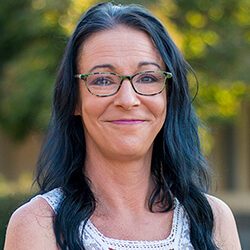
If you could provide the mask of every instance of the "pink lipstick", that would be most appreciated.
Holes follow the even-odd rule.
[[[123,119],[119,120],[112,120],[111,122],[115,124],[124,125],[131,125],[140,124],[144,122],[144,120],[128,119],[125,120]]]

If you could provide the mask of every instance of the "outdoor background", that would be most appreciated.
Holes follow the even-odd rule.
[[[250,70],[250,0],[146,0],[144,1],[116,1],[116,3],[139,3],[149,8],[164,24],[182,52],[195,71],[199,80],[200,90],[194,104],[203,125],[200,130],[203,150],[210,162],[213,170],[213,187],[211,192],[228,203],[235,214],[241,238],[243,249],[250,249]],[[58,65],[68,39],[81,13],[98,0],[9,0],[0,2],[0,249],[2,249],[7,222],[12,211],[35,192],[35,187],[31,189],[32,179],[37,157],[42,140],[45,134],[50,114],[51,99],[53,86]],[[192,88],[194,82],[192,77]]]

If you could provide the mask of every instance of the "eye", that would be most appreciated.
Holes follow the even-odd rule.
[[[148,82],[149,83],[153,82],[157,80],[155,77],[149,76],[143,76],[141,79],[142,82],[146,82],[147,83]]]
[[[102,77],[98,78],[94,81],[95,86],[96,85],[103,85],[104,86],[112,84],[111,83],[110,79]]]
[[[156,75],[148,73],[143,73],[145,74],[141,74],[137,76],[136,82],[148,84],[146,83],[154,83],[159,81],[158,77]]]
[[[89,78],[88,84],[92,86],[108,86],[114,84],[115,84],[115,82],[113,78],[112,77],[104,76],[95,76],[97,75],[94,76]]]

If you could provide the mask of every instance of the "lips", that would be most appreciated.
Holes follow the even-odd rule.
[[[108,121],[114,124],[125,125],[131,125],[140,124],[144,122],[145,122],[145,120],[137,119],[116,119],[118,120],[114,120]]]

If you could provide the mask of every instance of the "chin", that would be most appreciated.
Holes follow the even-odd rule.
[[[112,154],[115,155],[117,155],[117,159],[124,160],[129,161],[127,160],[131,160],[140,159],[146,157],[147,155],[151,155],[151,149],[152,147],[145,148],[145,143],[143,148],[142,145],[143,145],[141,142],[141,144],[137,146],[134,144],[135,145],[128,144],[130,145],[121,145],[116,147]]]

